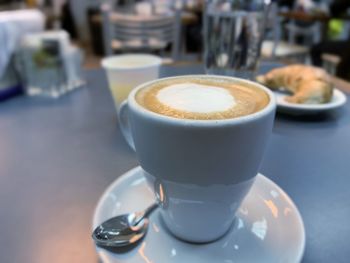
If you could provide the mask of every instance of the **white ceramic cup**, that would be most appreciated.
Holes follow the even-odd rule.
[[[104,58],[101,63],[103,68],[106,70],[109,86],[116,108],[117,109],[124,100],[125,100],[132,89],[141,84],[158,78],[159,74],[160,67],[162,63],[162,59],[157,56],[149,54],[125,54],[121,55],[117,55]]]
[[[268,106],[257,112],[243,117],[221,120],[200,120],[178,119],[158,114],[150,111],[141,106],[135,99],[135,94],[141,89],[154,83],[169,79],[180,79],[202,77],[193,75],[161,79],[143,84],[134,89],[130,94],[127,101],[122,104],[119,113],[120,125],[125,138],[134,149],[148,182],[151,186],[162,206],[160,213],[166,226],[177,237],[184,240],[194,242],[208,242],[217,239],[226,233],[234,221],[236,211],[253,183],[258,171],[272,128],[275,114],[276,104],[274,96],[271,91],[259,84],[245,80],[221,76],[209,76],[215,79],[228,79],[238,84],[247,83],[265,91],[269,98]]]

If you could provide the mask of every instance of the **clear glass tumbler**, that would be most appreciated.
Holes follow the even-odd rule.
[[[249,79],[253,79],[259,62],[261,45],[264,37],[265,26],[270,0],[207,0],[204,15],[204,62],[207,75],[208,74],[226,75]]]

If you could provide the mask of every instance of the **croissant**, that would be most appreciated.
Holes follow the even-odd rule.
[[[287,102],[302,104],[315,104],[326,103],[331,100],[333,93],[333,86],[327,73],[323,69],[310,66],[298,65],[293,65],[275,69],[274,69],[264,75],[261,75],[256,78],[258,82],[272,89],[283,89],[293,94],[285,98]]]

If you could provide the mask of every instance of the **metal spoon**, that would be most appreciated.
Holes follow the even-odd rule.
[[[149,222],[148,218],[151,213],[158,207],[158,203],[154,203],[144,211],[121,215],[111,218],[104,222],[95,229],[92,234],[92,237],[96,244],[100,246],[111,247],[121,247],[133,244],[143,238],[147,231]]]

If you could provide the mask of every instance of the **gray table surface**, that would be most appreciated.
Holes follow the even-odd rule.
[[[98,262],[90,236],[91,221],[95,205],[106,187],[123,173],[137,165],[134,154],[124,141],[118,128],[117,119],[104,74],[101,70],[86,71],[87,86],[55,101],[35,98],[19,97],[0,104],[0,262],[9,263],[27,263]],[[350,262],[350,223],[350,103],[336,112],[315,117],[291,117],[277,114],[272,137],[260,171],[281,186],[292,198],[300,209],[306,228],[306,249],[303,262]],[[168,67],[163,68],[162,76],[203,72],[199,66]],[[269,68],[264,65],[263,72]]]

